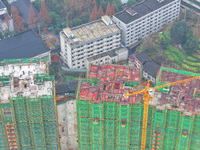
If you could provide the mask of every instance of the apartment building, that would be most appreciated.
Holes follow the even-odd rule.
[[[102,18],[98,20],[84,24],[80,26],[72,28],[68,28],[62,29],[64,30],[60,32],[61,52],[61,57],[63,61],[67,64],[69,68],[84,68],[86,67],[85,60],[90,57],[101,54],[101,53],[115,49],[120,47],[121,45],[121,31],[112,21],[108,16],[102,16]]]
[[[156,32],[160,30],[164,24],[168,24],[175,20],[179,15],[180,9],[180,0],[146,0],[138,4],[132,6],[127,9],[122,11],[118,13],[113,16],[113,20],[117,25],[119,27],[122,29],[122,44],[126,46],[132,45],[133,44],[137,42],[141,39]]]
[[[199,13],[200,13],[200,1],[198,0],[182,0],[181,3],[183,7],[189,8],[194,10]]]

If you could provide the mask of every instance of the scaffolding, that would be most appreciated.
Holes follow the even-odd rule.
[[[53,150],[58,149],[58,139],[59,141],[57,134],[57,120],[55,112],[55,108],[56,106],[54,102],[54,98],[53,95],[47,95],[45,96],[41,96],[37,98],[15,97],[11,99],[11,102],[13,109],[14,118],[18,135],[20,146],[21,149],[44,149]]]
[[[55,82],[53,76],[48,76],[48,65],[47,59],[33,58],[27,58],[23,59],[12,59],[4,60],[0,62],[0,67],[2,71],[0,78],[1,95],[0,114],[0,135],[5,135],[2,137],[0,137],[0,149],[5,149],[16,150],[16,148],[22,150],[56,150],[60,149],[59,144],[58,128],[56,111],[55,92]],[[5,95],[4,92],[8,92]]]
[[[92,65],[88,74],[89,78],[85,81],[80,81],[78,87],[76,99],[78,131],[78,142],[80,150],[90,149],[107,150],[111,150],[115,149],[120,150],[141,150],[141,143],[143,124],[143,116],[144,106],[142,97],[140,94],[132,96],[129,96],[129,98],[123,97],[119,94],[126,92],[128,89],[135,90],[132,88],[140,88],[141,84],[136,81],[140,81],[140,77],[137,80],[131,81],[128,76],[136,78],[135,74],[140,75],[135,69],[130,71],[128,67],[117,66],[113,65],[98,66]],[[182,150],[187,149],[194,150],[198,150],[200,146],[200,113],[184,112],[182,107],[180,107],[179,111],[173,107],[165,108],[167,107],[155,107],[154,103],[148,106],[147,130],[146,135],[146,144],[145,149],[158,150]],[[186,95],[188,91],[194,96],[199,97],[198,83],[192,83],[181,84],[183,90],[178,90]],[[197,76],[197,74],[161,67],[161,72],[172,72],[173,80],[179,80],[174,77],[181,78],[176,74],[183,74],[182,78],[188,78],[191,76]],[[178,97],[173,93],[169,100],[174,101],[180,101],[181,96]],[[158,78],[158,84],[164,84],[164,82],[160,80],[163,74],[161,73]],[[191,104],[192,100],[188,98],[185,107],[191,108],[187,105]],[[196,87],[195,91],[188,90],[189,85]],[[167,99],[165,93],[159,97],[162,99]],[[171,91],[175,91],[177,87],[173,87]],[[194,104],[199,105],[198,100]],[[166,102],[161,101],[159,102],[166,104]],[[129,73],[133,71],[134,73]]]
[[[4,66],[8,64],[12,64],[25,63],[41,63],[42,62],[47,63],[48,59],[41,58],[43,59],[39,58],[24,58],[20,59],[6,59],[0,62],[0,66]]]
[[[8,142],[6,133],[6,129],[5,126],[2,112],[2,108],[0,108],[0,149],[5,150],[9,149],[8,148]]]

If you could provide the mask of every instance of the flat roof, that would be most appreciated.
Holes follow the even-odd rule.
[[[144,16],[149,13],[153,11],[174,1],[175,0],[165,0],[162,2],[161,3],[156,0],[146,0],[138,4],[134,5],[128,8],[131,9],[133,12],[133,10],[138,13],[134,15],[132,15],[130,14],[124,10],[120,12],[115,14],[114,16],[126,24],[128,24],[133,21]]]
[[[6,8],[5,7],[1,0],[0,1],[0,9]]]
[[[15,97],[24,97],[24,96],[28,98],[38,98],[38,96],[45,95],[52,95],[53,93],[53,77],[51,76],[47,76],[47,66],[46,64],[41,62],[39,63],[30,63],[26,62],[28,63],[7,64],[0,66],[0,85],[3,84],[3,86],[0,86],[0,103],[5,103],[9,102],[10,98]],[[15,61],[14,59],[13,62]]]
[[[31,58],[49,51],[49,49],[42,40],[36,32],[30,29],[25,31],[14,35],[14,36],[1,40],[0,41],[0,61],[4,59],[10,59],[27,58]]]
[[[61,83],[59,83],[55,84],[56,92],[56,94],[70,93],[74,92],[72,93],[76,93],[77,88],[78,84],[79,81],[77,80],[72,80],[67,82]]]
[[[72,32],[74,36],[73,38],[69,38],[63,33],[65,32],[61,32],[62,35],[67,39],[68,43],[74,43],[74,39],[78,39],[78,42],[79,44],[85,42],[102,37],[115,32],[120,31],[120,30],[114,23],[108,26],[100,19],[98,20],[84,24],[83,25],[72,28],[71,29]]]

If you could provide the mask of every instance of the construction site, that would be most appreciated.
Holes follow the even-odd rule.
[[[57,114],[55,98],[55,93],[54,76],[49,76],[48,65],[47,60],[43,59],[35,58],[25,59],[12,59],[4,60],[0,62],[0,150],[5,150],[56,150],[60,149],[58,131]]]
[[[141,70],[132,66],[106,65],[91,65],[88,71],[87,80],[81,80],[79,83],[76,99],[77,116],[78,144],[79,150],[115,150],[171,150],[200,150],[200,103],[200,87],[199,74],[174,69],[166,67],[161,67],[157,74],[157,79],[156,86],[152,87],[148,82],[146,86],[142,84],[142,75]]]

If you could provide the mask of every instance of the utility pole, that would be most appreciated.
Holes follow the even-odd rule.
[[[40,36],[40,23],[38,21],[38,26],[39,34]]]
[[[184,18],[184,22],[186,22],[186,11],[188,10],[185,10]]]

